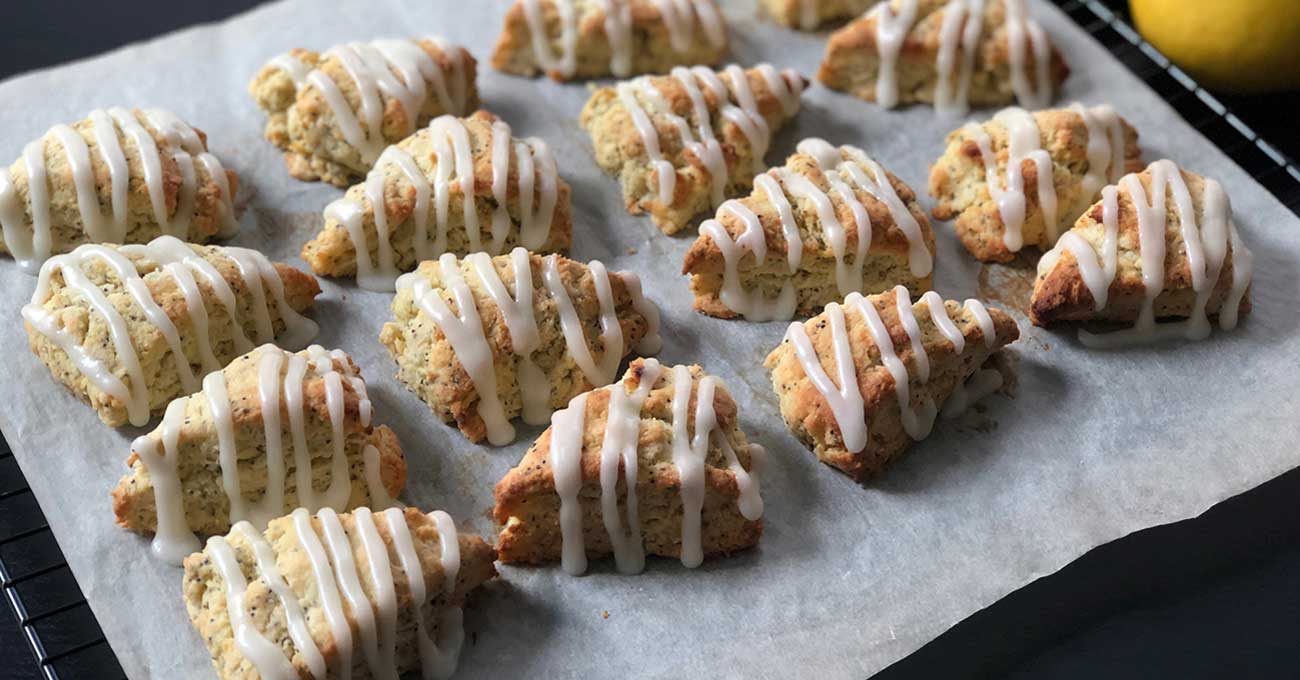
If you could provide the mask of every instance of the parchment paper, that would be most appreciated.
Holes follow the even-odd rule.
[[[1198,343],[1106,352],[1083,351],[1070,332],[1043,333],[1020,318],[1025,336],[1012,353],[1018,383],[1014,398],[991,396],[983,413],[946,423],[865,489],[815,461],[783,427],[761,360],[782,338],[783,325],[720,321],[695,314],[680,263],[692,237],[665,238],[645,219],[624,214],[616,181],[598,171],[577,118],[588,88],[505,76],[480,65],[483,103],[510,122],[517,135],[541,135],[555,149],[562,174],[574,187],[575,257],[637,271],[664,315],[664,362],[697,362],[724,378],[742,408],[744,429],[772,453],[764,485],[766,531],[759,549],[688,571],[672,560],[651,559],[642,576],[621,577],[605,562],[580,579],[553,568],[509,568],[475,600],[466,617],[469,637],[457,677],[711,676],[861,678],[883,668],[1014,589],[1061,567],[1094,546],[1143,528],[1187,518],[1300,464],[1297,272],[1300,232],[1298,220],[1056,9],[1040,1],[1033,9],[1074,70],[1059,102],[1112,103],[1139,128],[1146,160],[1169,156],[1187,167],[1217,177],[1229,191],[1241,234],[1257,255],[1253,312],[1238,330]],[[277,152],[260,137],[264,119],[245,93],[246,84],[266,58],[295,46],[322,48],[347,40],[439,33],[486,59],[507,1],[289,0],[234,19],[0,83],[0,158],[7,162],[54,123],[81,119],[92,107],[165,106],[208,132],[211,148],[241,176],[242,232],[234,241],[302,266],[296,252],[321,224],[320,210],[339,190],[289,179]],[[122,473],[133,431],[112,431],[52,380],[26,347],[19,312],[35,283],[6,259],[0,261],[3,310],[0,423],[110,643],[131,678],[211,677],[210,660],[183,612],[179,571],[151,559],[146,540],[115,528],[107,493]],[[463,530],[491,537],[491,489],[539,431],[522,426],[516,444],[498,450],[470,445],[393,379],[394,367],[376,337],[388,314],[389,296],[330,282],[318,303],[319,343],[351,352],[368,378],[378,419],[397,430],[411,467],[406,503],[449,510]],[[768,159],[777,164],[805,135],[858,144],[923,193],[928,163],[941,154],[943,134],[960,124],[921,106],[892,113],[814,85],[794,126],[780,134]],[[825,35],[782,30],[762,17],[751,0],[727,3],[734,61],[816,69]],[[960,248],[948,225],[938,223],[937,289],[951,299],[983,292],[1024,304],[1025,282],[1005,271],[984,271]]]

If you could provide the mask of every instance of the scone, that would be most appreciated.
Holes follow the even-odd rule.
[[[302,316],[321,290],[314,277],[286,265],[268,261],[261,253],[245,248],[190,245],[167,235],[143,245],[84,245],[45,261],[32,300],[20,310],[31,349],[58,381],[97,411],[102,422],[114,427],[128,423],[142,427],[176,397],[197,392],[204,376],[225,366],[233,358],[269,341],[291,348],[304,347],[317,332],[317,324]]]
[[[763,506],[759,485],[765,451],[747,440],[739,428],[738,407],[722,382],[696,366],[664,367],[656,359],[636,359],[619,383],[577,396],[552,421],[519,463],[496,485],[494,517],[502,527],[498,540],[498,558],[505,563],[544,563],[559,559],[568,574],[584,573],[588,559],[614,554],[620,572],[634,574],[643,570],[645,554],[679,558],[684,566],[697,567],[703,559],[752,547],[761,539]]]
[[[132,531],[154,534],[153,554],[178,566],[186,555],[201,548],[196,535],[225,534],[232,524],[246,519],[258,528],[296,508],[348,510],[365,504],[376,511],[389,506],[405,484],[407,466],[395,434],[385,426],[371,426],[371,403],[357,367],[341,349],[328,352],[316,344],[296,354],[268,344],[233,360],[225,369],[206,375],[201,392],[172,401],[161,424],[152,432],[135,440],[127,462],[131,470],[111,493],[117,524]]]
[[[1132,329],[1098,335],[1080,331],[1080,338],[1086,346],[1106,347],[1173,337],[1201,339],[1211,334],[1210,317],[1216,317],[1224,330],[1235,328],[1240,314],[1249,313],[1253,256],[1242,241],[1233,222],[1228,198],[1219,182],[1179,168],[1170,160],[1159,160],[1140,173],[1126,175],[1117,184],[1103,188],[1102,199],[1092,206],[1040,261],[1029,314],[1034,325],[1045,326],[1064,321],[1102,321],[1135,323]],[[1156,325],[1155,319],[1173,317],[1186,319],[1178,323]]]
[[[112,108],[93,110],[87,118],[70,125],[56,124],[43,137],[26,145],[20,158],[7,168],[0,167],[0,224],[3,228],[0,252],[10,253],[24,270],[33,274],[52,254],[65,253],[84,243],[144,243],[163,234],[202,244],[215,235],[231,235],[238,230],[232,202],[238,185],[237,176],[208,151],[206,135],[165,110]]]
[[[663,73],[680,64],[717,64],[728,50],[725,19],[713,0],[516,0],[507,12],[491,58],[492,66],[501,71],[528,76],[543,73],[558,81],[616,76],[622,78],[645,73]]]
[[[1015,107],[1005,109],[983,124],[971,122],[949,134],[944,154],[930,167],[929,192],[937,201],[932,215],[939,220],[955,219],[954,229],[967,250],[980,261],[1009,262],[1027,245],[1047,251],[1080,214],[1098,198],[1101,188],[1125,174],[1142,169],[1136,131],[1109,106],[1086,107],[1076,104],[1069,108],[1030,112]]]
[[[658,309],[642,295],[640,280],[628,271],[611,273],[597,260],[585,265],[557,255],[541,256],[516,247],[509,255],[491,257],[482,252],[460,259],[447,253],[399,279],[392,306],[394,321],[385,324],[379,337],[398,365],[398,379],[424,400],[442,420],[456,425],[471,441],[504,445],[514,440],[512,419],[521,415],[527,424],[545,424],[551,413],[579,393],[614,381],[620,361],[631,352],[655,353],[660,345]]]
[[[1038,23],[1030,17],[1025,0],[887,0],[831,35],[817,77],[826,86],[887,107],[919,102],[932,103],[938,109],[959,114],[971,106],[982,107],[1015,103],[1031,108],[1045,108],[1070,71]]]
[[[861,482],[877,473],[913,443],[929,436],[938,412],[950,398],[966,402],[965,384],[993,353],[1019,338],[1018,326],[1009,315],[970,299],[961,306],[930,291],[914,304],[903,287],[867,297],[852,293],[842,303],[829,303],[823,313],[803,323],[792,323],[784,340],[766,359],[783,418],[793,434],[821,460]]]
[[[824,24],[859,16],[868,10],[877,0],[761,0],[761,4],[776,21],[788,27],[804,30],[814,30]]]
[[[557,173],[555,160],[547,144],[538,138],[514,139],[507,124],[484,110],[465,118],[440,116],[425,128],[384,151],[366,179],[324,209],[324,229],[302,248],[301,257],[322,276],[355,276],[361,288],[391,292],[398,273],[412,270],[418,262],[439,257],[443,253],[462,255],[474,252],[503,253],[518,245],[537,252],[566,251],[571,241],[570,187]]]
[[[183,593],[189,618],[209,652],[220,680],[323,678],[393,678],[422,668],[424,678],[448,678],[455,672],[464,638],[462,606],[470,592],[495,576],[493,548],[477,536],[459,534],[452,519],[442,510],[426,515],[414,508],[392,508],[375,514],[365,507],[342,516],[327,508],[313,516],[301,507],[289,516],[273,520],[261,534],[247,522],[238,522],[227,536],[210,537],[204,550],[189,556],[184,563]]]
[[[791,69],[779,72],[769,64],[761,64],[748,70],[732,65],[717,73],[704,67],[675,67],[670,75],[641,77],[596,90],[582,110],[581,123],[590,135],[598,166],[619,178],[626,207],[633,214],[647,213],[660,229],[669,235],[686,227],[697,215],[721,204],[724,199],[742,194],[750,178],[766,169],[764,158],[773,133],[798,112],[805,79]]]
[[[808,315],[852,292],[876,293],[901,284],[917,295],[929,289],[936,240],[914,191],[856,147],[846,145],[837,148],[818,138],[803,140],[784,166],[754,177],[754,190],[748,198],[723,202],[715,218],[702,223],[700,235],[686,255],[682,273],[690,275],[696,310],[712,316],[755,320],[790,319],[796,314]]]
[[[325,181],[342,188],[367,173],[387,146],[402,140],[440,114],[464,115],[478,108],[475,59],[466,49],[437,38],[377,40],[369,43],[354,42],[336,46],[323,53],[298,48],[275,57],[259,70],[249,85],[249,94],[268,117],[264,137],[283,151],[289,174],[303,181]]]

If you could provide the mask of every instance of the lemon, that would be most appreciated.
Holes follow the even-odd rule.
[[[1137,28],[1147,41],[1209,89],[1238,93],[1258,93],[1300,87],[1300,0],[1130,0],[1130,8]]]

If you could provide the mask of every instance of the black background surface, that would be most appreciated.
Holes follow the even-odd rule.
[[[877,677],[886,680],[933,678],[1300,678],[1300,469],[1217,506],[1199,518],[1143,531],[1093,550],[1055,574],[1036,581],[968,619]],[[260,0],[193,1],[125,0],[118,2],[0,0],[0,78],[90,55],[188,25],[220,19],[256,5]],[[1293,158],[1300,157],[1300,136],[1295,129],[1300,96],[1293,94],[1258,98],[1227,97],[1223,100],[1265,139]],[[39,678],[32,656],[5,606],[0,610],[0,678]],[[0,101],[0,126],[5,110],[22,102]],[[871,583],[863,583],[863,597],[871,597]]]

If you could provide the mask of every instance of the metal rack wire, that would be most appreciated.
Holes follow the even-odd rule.
[[[103,678],[123,677],[123,672],[86,601],[7,443],[0,440],[0,587],[32,651],[37,672],[49,680],[86,677]],[[1300,216],[1300,166],[1261,138],[1231,110],[1142,39],[1125,20],[1096,0],[1051,0],[1174,107],[1193,126],[1213,142],[1290,209]],[[27,660],[10,659],[17,667]]]

